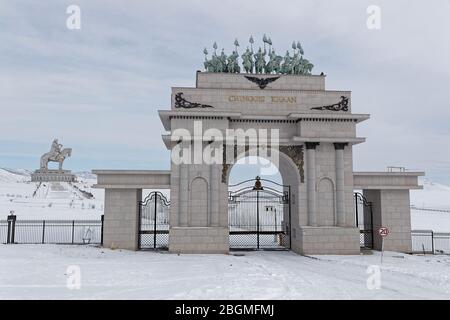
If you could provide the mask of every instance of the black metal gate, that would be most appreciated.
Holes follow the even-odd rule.
[[[139,202],[139,233],[138,244],[140,249],[168,249],[169,223],[170,202],[160,191],[153,191],[143,201]]]
[[[358,192],[354,194],[355,200],[355,210],[356,224],[360,231],[360,247],[362,248],[373,249],[373,214],[372,203],[368,201],[362,194]]]
[[[291,219],[290,214],[290,186],[283,185],[273,181],[256,177],[255,179],[244,181],[238,184],[229,186],[228,211],[228,216],[230,249],[253,250],[283,250],[290,249],[291,245],[290,223]]]

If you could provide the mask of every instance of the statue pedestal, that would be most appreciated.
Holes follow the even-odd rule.
[[[31,181],[34,182],[75,182],[77,177],[68,170],[36,170],[35,172],[31,174]]]

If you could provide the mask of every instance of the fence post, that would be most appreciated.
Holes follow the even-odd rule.
[[[155,190],[155,194],[154,211],[154,243],[153,248],[156,249],[156,245],[157,235],[156,236],[157,229],[157,225],[156,221],[157,217],[157,200],[158,194]]]
[[[7,244],[9,244],[14,243],[15,239],[15,227],[16,215],[12,214],[11,214],[7,216],[8,227],[7,234]]]
[[[101,215],[101,244],[103,247],[103,237],[104,221],[104,215]]]
[[[43,224],[42,239],[42,244],[46,243],[45,242],[45,220],[43,220]]]
[[[73,245],[74,243],[74,230],[75,220],[72,220],[72,238],[71,241]]]
[[[9,244],[10,242],[10,228],[11,223],[9,219],[9,216],[7,216],[7,236],[6,243]]]
[[[433,255],[435,251],[434,248],[434,233],[435,232],[431,231],[431,235],[432,247],[432,253]]]

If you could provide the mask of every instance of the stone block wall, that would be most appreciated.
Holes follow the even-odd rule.
[[[341,100],[341,96],[349,97],[349,102],[348,107],[350,113],[351,107],[351,91],[306,91],[265,89],[249,90],[224,88],[222,89],[212,89],[172,87],[172,110],[180,110],[175,107],[175,96],[180,93],[183,93],[182,97],[189,102],[202,104],[212,106],[212,108],[198,108],[188,109],[192,112],[208,112],[214,114],[212,111],[233,112],[240,112],[246,115],[269,115],[286,116],[292,113],[329,114],[345,114],[348,112],[340,111],[318,110],[312,110],[311,107],[320,107],[335,104]]]
[[[104,223],[103,246],[109,248],[118,248],[132,250],[138,250],[138,238],[139,234],[138,230],[139,226],[139,201],[141,201],[142,194],[142,190],[138,189],[105,189]]]
[[[344,137],[347,138],[352,137],[356,137],[356,126],[355,122],[349,119],[343,120],[337,120],[331,121],[327,119],[302,119],[299,123],[299,136],[311,138],[319,137],[340,138]]]
[[[378,250],[382,250],[382,241],[384,241],[384,250],[395,251],[408,253],[412,252],[411,233],[410,202],[409,189],[389,190],[363,190],[363,194],[366,199],[372,203],[373,217],[374,249]],[[388,236],[383,239],[378,233],[378,229],[383,226],[388,228],[390,232]]]
[[[314,254],[336,254],[343,255],[347,254],[351,255],[360,253],[359,240],[359,230],[355,227],[346,228],[338,227],[313,227],[305,226],[300,228],[300,232],[299,236],[301,245],[293,247],[293,250],[301,254],[313,255]]]
[[[169,252],[174,253],[222,253],[220,254],[228,253],[229,249],[229,229],[226,227],[172,227],[169,231]]]
[[[267,85],[268,89],[302,90],[325,90],[325,76],[311,75],[304,76],[294,75],[287,75],[245,74],[221,73],[197,72],[196,77],[196,88],[225,88],[248,89],[259,89],[257,85],[245,78],[246,75],[261,78],[268,78],[279,77],[276,81],[272,82]]]

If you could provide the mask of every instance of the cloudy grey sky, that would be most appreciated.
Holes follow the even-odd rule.
[[[292,40],[301,40],[307,58],[315,64],[314,73],[327,73],[327,89],[351,90],[353,113],[371,113],[372,118],[359,126],[357,135],[367,137],[367,142],[354,148],[355,169],[360,170],[384,170],[387,165],[397,165],[425,171],[435,181],[450,183],[450,35],[450,0],[418,1],[364,1],[264,1],[190,1],[137,1],[51,0],[43,1],[0,0],[0,167],[36,169],[40,155],[47,150],[53,137],[58,137],[63,144],[74,149],[73,157],[66,164],[77,171],[97,168],[164,169],[169,167],[170,156],[161,142],[162,126],[155,110],[169,108],[171,86],[194,86],[195,71],[202,68],[204,46],[210,47],[215,40],[229,52],[236,36],[244,46],[251,33],[259,43],[264,32],[269,35],[280,52],[288,49]],[[81,7],[81,30],[66,29],[66,7],[75,3]],[[367,7],[373,4],[381,7],[381,30],[370,30],[366,28]]]

